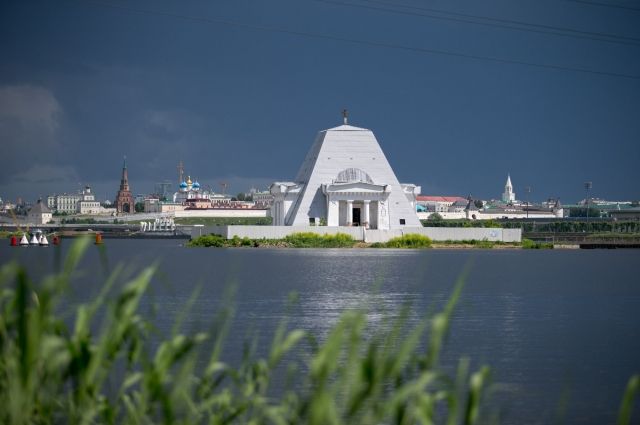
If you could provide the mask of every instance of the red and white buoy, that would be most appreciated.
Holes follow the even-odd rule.
[[[38,239],[36,235],[37,234],[33,234],[30,241],[28,242],[32,245],[38,245],[39,243]]]
[[[29,244],[29,242],[26,236],[27,235],[23,233],[22,237],[20,241],[20,246],[28,246]]]
[[[49,245],[49,243],[46,237],[47,236],[43,234],[40,240],[40,246],[48,247]]]

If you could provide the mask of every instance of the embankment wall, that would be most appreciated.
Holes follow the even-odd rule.
[[[291,234],[301,232],[311,232],[319,234],[328,234],[345,233],[351,235],[355,240],[369,242],[385,242],[393,238],[408,234],[420,234],[428,237],[435,241],[487,240],[497,242],[521,242],[521,229],[481,228],[409,227],[404,229],[386,230],[367,230],[362,227],[338,227],[316,226],[251,226],[234,225],[230,226],[204,226],[193,231],[192,237],[207,234],[217,234],[229,240],[235,236],[241,238],[246,237],[252,239],[281,239]]]

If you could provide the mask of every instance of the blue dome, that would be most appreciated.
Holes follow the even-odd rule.
[[[194,188],[200,188],[200,184],[196,181],[195,181],[192,186]]]
[[[180,185],[180,188],[187,188],[187,184],[184,180]]]

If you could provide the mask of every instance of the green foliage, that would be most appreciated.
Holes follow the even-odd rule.
[[[532,240],[523,237],[521,245],[523,249],[553,249],[553,243],[536,242]]]
[[[237,235],[228,240],[219,235],[205,235],[195,238],[188,242],[188,246],[199,247],[247,247],[252,246],[257,247],[261,246],[274,247],[316,248],[342,248],[353,247],[356,242],[349,234],[338,233],[334,235],[321,235],[310,232],[292,233],[283,239],[250,239],[246,237],[240,238]]]
[[[188,218],[176,218],[174,223],[179,224],[188,225],[199,224],[212,226],[235,225],[272,225],[272,217],[190,217]]]
[[[227,246],[227,241],[221,236],[213,234],[203,235],[199,237],[190,240],[186,245],[193,247],[222,247]]]
[[[375,243],[371,245],[371,247],[378,248],[430,248],[432,243],[431,239],[425,236],[418,234],[405,234],[405,235],[391,239],[385,243]]]
[[[589,220],[577,221],[570,220],[546,221],[540,221],[512,219],[506,220],[469,220],[465,219],[445,220],[421,220],[424,227],[465,227],[484,228],[488,227],[517,228],[521,228],[525,233],[532,232],[567,233],[602,232],[603,233],[609,232],[616,233],[640,233],[640,221],[604,221],[593,219]]]
[[[228,241],[227,245],[229,246],[238,247],[246,247],[253,246],[254,244],[252,240],[247,237],[239,238],[236,234],[232,239]]]
[[[143,212],[144,212],[144,202],[136,202],[134,206],[134,211],[138,213]]]
[[[517,244],[506,243],[495,241],[490,241],[486,239],[479,240],[475,239],[471,240],[449,240],[438,242],[438,244],[447,245],[461,245],[470,246],[474,248],[491,249],[498,245],[513,246]]]
[[[427,222],[435,221],[439,221],[443,220],[443,219],[442,215],[436,212],[434,212],[429,215],[427,219],[429,221]]]
[[[480,240],[474,240],[470,241],[472,245],[473,245],[477,248],[486,249],[493,249],[496,244],[496,242],[487,240],[488,239],[484,239]]]
[[[300,232],[298,233],[294,233],[285,237],[283,241],[291,247],[302,248],[330,248],[351,247],[356,243],[350,235],[342,233],[320,235],[312,232]]]
[[[16,230],[17,231],[0,231],[0,239],[8,239],[12,236],[20,237],[22,234],[22,232],[20,232]]]
[[[640,393],[640,375],[634,375],[629,380],[620,406],[618,420],[617,425],[627,425],[631,423],[631,415],[634,401]]]
[[[489,220],[485,220],[483,224],[483,227],[486,228],[501,228],[503,227],[501,223],[495,220],[491,219]]]
[[[182,333],[178,321],[172,333],[160,339],[151,333],[152,325],[139,313],[139,305],[154,273],[153,268],[145,269],[118,293],[111,293],[121,269],[117,269],[101,286],[102,290],[96,299],[76,308],[74,327],[69,327],[55,308],[64,297],[68,281],[89,241],[84,239],[73,244],[61,273],[47,278],[39,285],[32,284],[24,268],[12,262],[0,270],[0,423],[104,423],[139,424],[163,423],[260,424],[372,424],[387,423],[410,424],[475,424],[482,421],[482,399],[490,375],[486,365],[471,374],[467,360],[460,361],[456,379],[449,378],[439,367],[438,359],[449,329],[452,313],[462,290],[464,275],[460,277],[444,310],[432,317],[426,317],[413,327],[407,326],[410,311],[406,308],[385,326],[367,327],[365,311],[346,311],[321,344],[304,344],[314,339],[307,331],[289,328],[286,318],[277,328],[265,358],[257,357],[254,349],[247,352],[239,366],[233,367],[220,356],[232,311],[224,308],[208,332]],[[283,370],[295,370],[295,384],[275,396],[270,389]]]

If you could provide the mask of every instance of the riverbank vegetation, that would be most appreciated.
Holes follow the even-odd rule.
[[[555,221],[542,221],[514,219],[502,220],[477,220],[461,219],[443,220],[445,219],[431,220],[420,220],[424,227],[453,227],[476,228],[520,228],[526,233],[587,233],[591,232],[625,234],[640,234],[640,221],[614,221],[610,220],[604,221],[594,219],[590,220],[583,220],[567,219]]]
[[[189,241],[188,246],[197,247],[255,247],[310,248],[346,248],[355,246],[356,242],[350,235],[342,233],[322,235],[310,232],[301,232],[289,235],[282,239],[250,239],[246,237],[242,238],[235,236],[231,239],[226,239],[218,235],[204,235],[193,239]]]
[[[407,234],[397,238],[393,238],[386,242],[367,243],[354,240],[350,235],[339,233],[332,235],[322,235],[310,232],[292,233],[281,239],[250,239],[246,237],[242,238],[235,236],[231,239],[226,239],[221,236],[212,234],[200,236],[189,241],[186,246],[197,247],[266,247],[289,248],[396,248],[417,249],[440,248],[469,248],[490,249],[497,248],[516,249],[520,248],[527,249],[552,249],[554,244],[535,242],[524,238],[522,243],[516,243],[484,240],[461,240],[457,241],[451,240],[434,242],[428,237],[417,234]]]
[[[370,245],[373,248],[430,248],[432,244],[432,240],[425,236],[417,234],[407,234],[400,237],[393,238],[386,242],[374,243]]]
[[[555,246],[551,243],[543,242],[537,242],[523,237],[521,245],[523,249],[553,249],[554,247]]]

